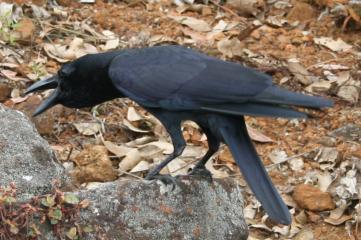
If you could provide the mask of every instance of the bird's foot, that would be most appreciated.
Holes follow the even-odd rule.
[[[149,173],[145,178],[145,180],[160,180],[163,184],[168,185],[172,185],[172,190],[174,190],[177,184],[176,179],[170,175],[165,175],[155,174]]]
[[[205,179],[210,182],[212,182],[213,178],[212,177],[212,173],[204,167],[196,167],[194,168],[193,168],[189,174],[189,175],[194,176],[199,176]]]

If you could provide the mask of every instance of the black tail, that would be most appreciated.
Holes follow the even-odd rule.
[[[203,110],[230,115],[236,115],[240,116],[245,115],[257,116],[270,117],[297,118],[308,118],[306,113],[299,112],[290,108],[275,105],[259,103],[246,103],[232,104],[226,103],[224,104],[211,105],[206,107],[201,107],[202,111]]]
[[[289,91],[273,85],[267,88],[261,93],[255,96],[253,100],[250,101],[254,102],[265,103],[269,104],[292,105],[304,107],[316,108],[333,107],[333,101],[325,98],[306,95],[299,93]]]
[[[226,125],[220,126],[220,130],[225,142],[229,147],[231,152],[245,179],[258,200],[259,200],[265,210],[271,219],[282,224],[289,225],[291,222],[291,216],[287,207],[272,183],[271,180],[266,171],[261,160],[260,160],[248,134],[245,123],[243,118],[241,118],[241,129],[239,132],[239,122],[229,121]]]

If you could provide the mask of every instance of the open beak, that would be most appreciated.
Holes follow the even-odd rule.
[[[58,104],[59,101],[58,100],[59,90],[57,89],[53,91],[49,97],[45,99],[35,111],[33,114],[33,118],[34,117],[44,112],[55,105]]]
[[[53,89],[57,87],[58,85],[58,76],[56,75],[53,76],[47,79],[39,81],[30,86],[26,91],[25,94],[28,94],[37,91],[42,90]]]
[[[59,76],[55,75],[54,76],[44,80],[39,81],[30,86],[26,91],[25,94],[28,94],[37,91],[57,88],[58,84],[58,77]],[[34,117],[42,113],[48,109],[52,107],[58,103],[59,90],[55,89],[48,98],[43,101],[33,114],[33,118]]]

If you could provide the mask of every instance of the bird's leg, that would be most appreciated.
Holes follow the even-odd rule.
[[[148,173],[145,179],[147,180],[151,180],[157,178],[161,180],[166,183],[173,182],[174,184],[174,179],[168,179],[169,181],[166,181],[170,176],[162,176],[158,177],[160,171],[170,162],[177,157],[181,155],[186,145],[186,143],[183,137],[180,126],[180,122],[176,123],[172,122],[170,122],[170,118],[166,120],[168,121],[162,122],[166,128],[167,129],[172,141],[174,148],[174,150],[172,154],[171,154],[163,161],[152,170]],[[169,123],[174,123],[172,124]]]
[[[195,166],[190,173],[190,175],[199,175],[204,176],[208,179],[212,179],[212,174],[206,169],[205,165],[210,158],[211,158],[213,154],[217,152],[219,148],[220,142],[217,138],[217,137],[213,135],[210,129],[206,127],[202,128],[207,137],[209,148],[207,152],[203,157]]]

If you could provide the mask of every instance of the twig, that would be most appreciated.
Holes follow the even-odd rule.
[[[280,162],[272,164],[266,166],[266,168],[271,168],[275,166],[283,163],[288,161],[302,156],[314,151],[318,149],[319,148],[315,148],[309,151],[294,155],[294,156],[289,157],[285,159]]]
[[[335,58],[331,59],[321,62],[311,65],[307,67],[306,66],[306,70],[308,70],[312,68],[317,67],[319,65],[325,64],[328,63],[335,61],[340,61],[351,60],[353,59],[348,57],[346,58]]]
[[[209,2],[210,2],[216,6],[220,8],[226,12],[228,12],[232,15],[238,18],[244,20],[242,21],[246,21],[244,19],[232,10],[219,4],[219,3],[213,0],[209,0]]]
[[[131,176],[140,180],[144,180],[145,179],[134,174],[124,171],[118,169],[118,172],[121,174],[123,174]]]
[[[71,147],[66,159],[66,161],[70,161],[69,160],[74,148],[72,147]]]
[[[176,169],[170,172],[171,173],[173,173],[185,168],[194,163],[198,161],[199,161],[199,159],[195,159],[189,162],[183,166]]]

